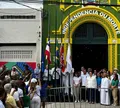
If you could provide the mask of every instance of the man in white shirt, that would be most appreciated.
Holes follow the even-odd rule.
[[[49,85],[51,85],[52,78],[51,74],[51,70],[49,68],[49,74],[48,71],[48,66],[47,64],[43,74],[43,81],[48,81]]]
[[[61,72],[60,68],[56,67],[56,71],[55,72],[55,68],[54,66],[51,70],[51,74],[53,79],[53,86],[55,87],[59,87],[60,83],[60,72]]]
[[[87,92],[86,94],[86,87],[85,89],[86,86],[88,74],[87,73],[85,68],[83,71],[83,75],[81,75],[82,82],[81,95],[82,93],[81,99],[85,101],[87,97],[86,96]]]

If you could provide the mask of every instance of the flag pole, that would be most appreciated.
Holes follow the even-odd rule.
[[[57,37],[57,3],[55,6],[55,88],[57,86],[56,73],[56,69],[57,63],[56,65],[57,61],[56,56],[57,58],[56,49]]]
[[[68,19],[69,23],[68,34],[68,45],[70,45],[70,9],[69,11],[68,15],[69,13],[69,18]],[[71,84],[70,83],[70,72],[69,74],[69,81],[68,84],[69,82],[68,86],[69,84],[69,88]],[[71,93],[71,89],[70,87],[69,89],[69,97]]]
[[[50,11],[48,9],[48,39],[50,45]],[[49,71],[50,67],[48,62],[48,84],[50,87],[49,79],[50,81],[49,76],[50,71],[49,73]]]
[[[61,47],[62,45],[62,32],[63,24],[62,22],[63,18],[63,14],[61,10]],[[61,68],[61,72],[60,76],[61,74],[60,81],[60,85],[62,88],[62,81],[63,77],[62,70],[62,66]],[[61,62],[61,61],[60,60],[60,62]]]

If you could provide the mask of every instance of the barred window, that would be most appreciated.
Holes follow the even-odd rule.
[[[0,57],[1,61],[3,59],[32,59],[33,51],[31,50],[1,50],[0,53]]]

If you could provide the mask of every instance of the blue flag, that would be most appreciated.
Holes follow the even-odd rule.
[[[45,66],[45,60],[43,48],[42,49],[42,53],[41,66],[41,71],[44,72]]]

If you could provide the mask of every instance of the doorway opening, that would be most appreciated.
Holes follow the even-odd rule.
[[[99,69],[97,70],[104,68],[108,69],[108,38],[106,30],[100,25],[97,23],[91,22],[87,22],[85,23],[84,23],[77,27],[73,34],[73,38],[72,51],[72,56],[73,66],[76,70],[80,70],[82,65],[83,66],[86,68]]]
[[[72,55],[73,59],[72,57],[73,66],[77,71],[81,69],[81,66],[84,66],[86,68],[90,68],[99,70],[103,68],[106,68],[107,70],[108,66],[108,45],[106,44],[85,44],[87,45],[83,44],[85,45],[81,44],[73,44],[72,47]]]

